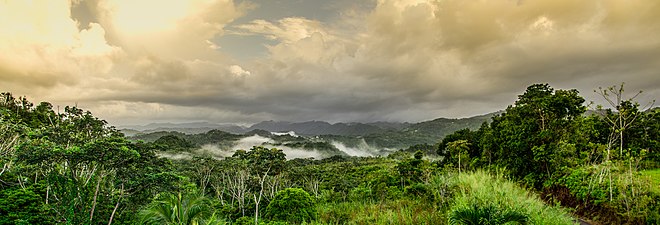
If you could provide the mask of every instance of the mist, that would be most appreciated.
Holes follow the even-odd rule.
[[[282,145],[273,145],[277,142],[273,139],[254,134],[256,135],[243,138],[236,141],[233,146],[227,148],[211,144],[203,145],[200,149],[196,150],[197,153],[208,154],[221,158],[230,157],[239,149],[249,151],[254,146],[262,146],[268,148],[276,148],[280,149],[285,153],[288,160],[299,158],[308,158],[321,159],[333,156],[332,154],[328,154],[317,150],[312,150],[300,148],[295,148]],[[376,156],[378,151],[375,147],[371,146],[362,139],[356,146],[350,146],[338,141],[332,141],[329,143],[338,150],[348,156],[358,156],[363,157]],[[167,155],[168,158],[181,158],[186,156],[181,156]],[[286,135],[290,133],[277,133],[280,135]]]
[[[364,140],[365,139],[361,139],[360,143],[355,147],[349,147],[342,143],[337,141],[332,141],[331,144],[341,151],[345,153],[350,156],[355,156],[364,157],[375,156],[375,152],[378,150],[368,145]]]

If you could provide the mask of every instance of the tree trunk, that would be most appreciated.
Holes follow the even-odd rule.
[[[253,194],[253,195],[255,202],[255,225],[258,225],[259,208],[259,202],[261,198],[261,192],[263,191],[260,191],[259,195],[259,199],[258,201],[256,195]]]
[[[120,197],[115,206],[111,214],[111,216],[109,220],[108,225],[111,225],[115,214],[122,199],[123,197],[124,185],[122,182],[120,192]]]
[[[102,181],[102,175],[97,181],[97,186],[96,184],[95,192],[93,198],[92,206],[90,214],[90,220],[89,218],[90,225],[92,222],[96,204],[97,202],[97,198],[99,190],[101,179]]]

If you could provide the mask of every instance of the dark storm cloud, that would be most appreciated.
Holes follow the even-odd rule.
[[[23,91],[39,86],[44,87],[37,97],[85,104],[100,116],[119,123],[158,121],[206,120],[216,122],[257,122],[261,120],[398,121],[416,121],[441,117],[460,117],[488,113],[505,108],[531,83],[548,83],[557,88],[578,88],[588,100],[594,100],[593,89],[625,82],[628,90],[645,89],[644,102],[660,93],[660,2],[652,0],[601,0],[475,1],[451,0],[437,1],[411,0],[351,1],[189,1],[140,1],[93,1],[51,1],[59,11],[43,21],[31,21],[19,24],[0,16],[4,28],[18,32],[15,38],[0,36],[0,52],[13,54],[1,54],[0,77],[23,87]],[[37,29],[37,24],[47,22],[58,31]],[[30,5],[12,4],[0,8],[0,15],[2,8],[27,9]],[[20,33],[18,27],[34,27],[33,32]],[[150,9],[158,3],[162,10]]]

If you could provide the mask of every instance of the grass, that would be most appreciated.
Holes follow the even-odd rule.
[[[359,225],[382,224],[444,224],[446,220],[442,214],[437,211],[434,207],[430,206],[422,201],[406,199],[402,199],[381,201],[382,202],[354,202],[328,203],[319,205],[318,210],[319,215],[317,220],[312,224],[352,224]]]
[[[435,197],[435,201],[431,202],[419,199],[406,197],[392,200],[374,201],[353,201],[333,203],[322,203],[317,206],[318,214],[317,220],[309,224],[352,224],[356,225],[381,224],[464,224],[468,221],[482,221],[478,224],[501,224],[507,221],[523,221],[527,224],[576,224],[566,211],[561,208],[547,205],[537,197],[515,183],[500,177],[481,171],[467,173],[437,175],[430,184],[437,188],[430,190]],[[455,218],[478,215],[476,220],[459,220]]]
[[[490,214],[480,218],[486,219],[515,214],[526,215],[528,224],[576,224],[562,208],[548,206],[536,196],[512,182],[500,177],[494,177],[482,171],[478,171],[473,173],[463,173],[458,176],[457,186],[458,192],[452,204],[448,213],[453,218],[457,214],[472,210],[489,209]],[[486,224],[498,224],[496,223],[483,223]]]
[[[656,169],[652,170],[647,170],[641,171],[642,175],[648,177],[651,182],[651,187],[650,191],[656,193],[656,194],[660,194],[660,169]]]

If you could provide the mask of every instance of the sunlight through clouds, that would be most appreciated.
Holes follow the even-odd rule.
[[[577,88],[588,98],[594,88],[625,82],[630,89],[644,89],[651,97],[660,94],[660,50],[660,2],[652,0],[584,0],[493,1],[433,0],[402,0],[310,2],[283,1],[279,2],[215,0],[182,1],[43,0],[39,1],[0,1],[0,89],[63,105],[79,103],[112,122],[123,123],[129,121],[109,108],[138,107],[139,102],[166,106],[168,113],[151,115],[145,111],[143,121],[160,121],[187,116],[217,122],[257,122],[264,119],[285,120],[376,121],[416,121],[441,117],[461,117],[487,113],[505,108],[527,85],[534,83],[549,83],[558,88]],[[245,38],[250,48],[235,47],[221,38],[228,36]],[[234,58],[236,51],[253,57]],[[131,114],[132,122],[140,120],[138,114]],[[117,103],[101,108],[101,102]],[[197,115],[195,111],[208,111],[205,116]]]

